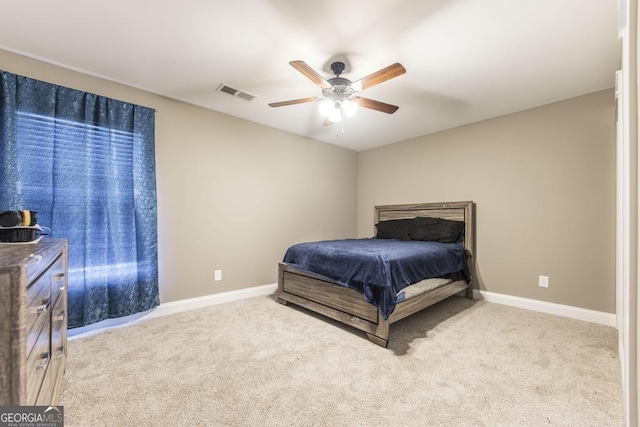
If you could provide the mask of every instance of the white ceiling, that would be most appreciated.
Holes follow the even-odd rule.
[[[617,36],[617,2],[613,0],[174,0],[24,0],[4,2],[0,22],[0,48],[12,51],[244,119],[358,151],[609,88],[614,86],[614,73],[620,65],[620,46]],[[407,73],[362,92],[362,96],[401,107],[392,115],[362,108],[342,126],[324,126],[315,102],[271,109],[267,103],[321,95],[321,89],[287,63],[292,60],[302,60],[326,78],[334,77],[322,68],[336,55],[345,55],[352,69],[341,76],[355,81],[397,61],[405,66]],[[258,96],[249,102],[215,91],[223,83]]]

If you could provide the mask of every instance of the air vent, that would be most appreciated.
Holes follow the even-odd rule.
[[[254,100],[257,96],[234,88],[222,83],[216,90],[244,100],[250,102]]]

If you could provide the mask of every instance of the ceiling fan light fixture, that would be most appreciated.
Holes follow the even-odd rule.
[[[333,122],[334,123],[338,123],[342,121],[342,111],[339,105],[340,104],[336,104],[335,108],[332,109],[328,117],[329,121]]]
[[[351,117],[356,113],[357,109],[357,103],[350,99],[344,99],[346,100],[342,101],[341,106],[344,112],[347,117]]]
[[[324,117],[328,117],[335,108],[335,102],[330,99],[326,99],[319,104],[319,109],[321,113]]]

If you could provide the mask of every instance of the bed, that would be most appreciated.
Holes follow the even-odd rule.
[[[390,224],[432,220],[444,222],[458,221],[462,231],[456,244],[463,251],[466,262],[464,271],[442,277],[431,277],[400,289],[390,309],[377,301],[367,301],[360,286],[348,287],[349,283],[341,283],[326,272],[310,271],[295,264],[286,262],[290,247],[285,256],[285,260],[279,264],[277,299],[282,305],[293,304],[315,312],[365,332],[370,341],[383,347],[387,347],[389,338],[389,328],[391,324],[428,307],[444,299],[464,291],[467,298],[472,298],[473,257],[474,253],[474,204],[470,201],[460,202],[430,203],[374,206],[374,236],[382,238],[382,225],[386,230]]]

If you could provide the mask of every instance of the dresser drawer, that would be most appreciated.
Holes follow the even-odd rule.
[[[59,259],[50,270],[52,274],[52,298],[53,302],[51,314],[51,360],[49,369],[51,382],[50,381],[51,388],[50,395],[58,396],[61,390],[62,380],[66,363],[67,343],[66,333],[67,329],[67,296],[66,285],[67,281],[64,271],[64,264],[62,259]]]
[[[63,372],[60,372],[60,368],[64,368],[66,358],[67,346],[66,332],[67,328],[67,320],[66,305],[62,305],[65,295],[58,299],[58,302],[54,308],[52,313],[51,332],[51,355],[52,359],[51,374],[54,376],[58,376],[61,378]],[[63,359],[61,364],[61,359]]]
[[[50,377],[51,381],[50,383],[52,388],[51,393],[54,396],[59,396],[61,390],[63,378],[66,362],[66,341],[65,344],[52,348],[52,356],[50,364],[50,368],[51,373]]]
[[[27,347],[27,355],[30,355],[42,329],[49,324],[49,320],[51,307],[51,275],[49,271],[45,271],[27,290],[26,299],[26,309]]]
[[[58,306],[62,305],[62,301],[60,299],[64,296],[66,296],[66,279],[65,274],[62,270],[63,263],[61,259],[59,259],[50,271],[51,271],[51,298],[53,306]]]
[[[27,401],[29,405],[36,405],[36,401],[38,395],[51,359],[49,348],[49,332],[47,328],[41,332],[37,338],[33,349],[27,358],[26,365],[26,377]]]

